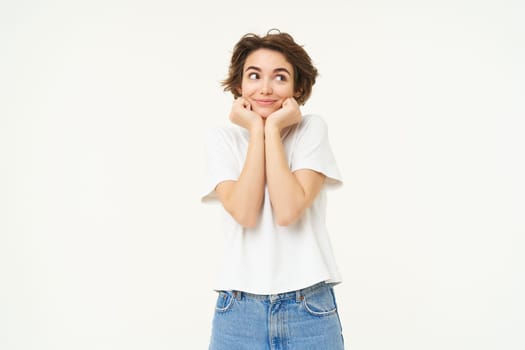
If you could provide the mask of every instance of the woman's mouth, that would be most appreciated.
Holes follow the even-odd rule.
[[[255,101],[258,105],[263,106],[269,106],[275,103],[278,100],[270,99],[256,99]]]

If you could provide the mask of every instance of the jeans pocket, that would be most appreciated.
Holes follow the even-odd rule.
[[[309,314],[319,317],[331,315],[337,313],[337,307],[334,296],[330,288],[324,288],[320,291],[316,291],[315,293],[305,295],[302,302],[304,307]]]
[[[229,310],[230,310],[233,305],[235,299],[232,292],[228,291],[219,291],[219,293],[216,304],[215,310],[218,312],[225,312]]]

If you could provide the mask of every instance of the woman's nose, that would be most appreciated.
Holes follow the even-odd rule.
[[[271,86],[271,82],[269,81],[263,81],[262,84],[260,92],[263,95],[267,95],[272,93],[273,91]]]

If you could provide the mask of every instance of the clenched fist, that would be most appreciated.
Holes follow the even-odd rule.
[[[291,97],[286,99],[283,103],[282,107],[271,114],[266,118],[265,128],[275,128],[281,130],[286,127],[299,123],[302,119],[302,115],[297,102],[294,98]]]
[[[233,103],[229,118],[231,122],[244,128],[249,131],[256,127],[263,125],[263,120],[261,116],[252,110],[250,103],[242,97],[238,97]]]

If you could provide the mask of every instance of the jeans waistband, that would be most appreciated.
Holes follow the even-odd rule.
[[[260,300],[267,300],[271,302],[286,300],[290,299],[294,299],[298,302],[302,301],[306,295],[315,293],[324,288],[329,288],[332,286],[324,282],[321,282],[299,290],[277,294],[263,295],[259,294],[255,294],[239,291],[232,291],[233,295],[237,300],[241,300],[243,298],[253,299]]]

